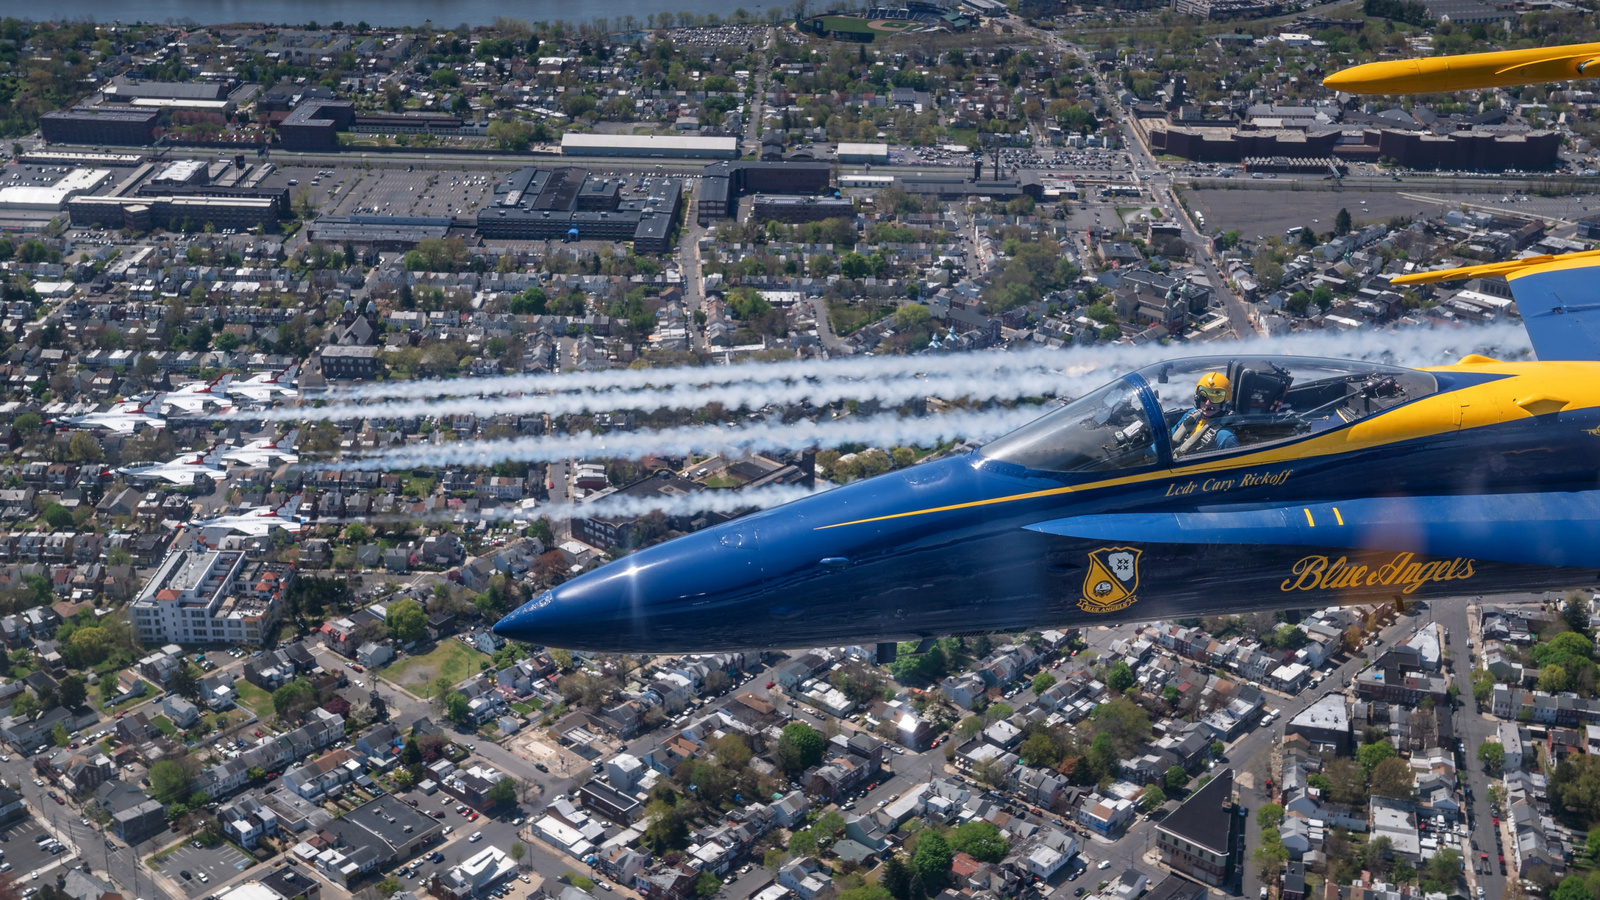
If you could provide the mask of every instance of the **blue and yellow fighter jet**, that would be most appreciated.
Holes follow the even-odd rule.
[[[1352,361],[1236,354],[1165,362],[1130,373],[973,452],[921,464],[738,519],[634,553],[539,595],[494,626],[502,636],[559,647],[603,651],[670,652],[838,645],[1374,601],[1593,585],[1600,560],[1600,256],[1587,254],[1408,276],[1414,282],[1500,273],[1508,278],[1539,360],[1507,363],[1475,355],[1439,368],[1409,369]]]

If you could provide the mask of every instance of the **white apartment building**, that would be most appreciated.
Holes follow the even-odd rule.
[[[132,624],[141,643],[147,646],[171,643],[187,645],[215,643],[234,644],[260,644],[276,620],[293,571],[290,566],[278,564],[260,564],[245,578],[246,559],[243,551],[198,549],[170,552],[131,607]]]

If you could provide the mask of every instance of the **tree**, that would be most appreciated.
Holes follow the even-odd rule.
[[[1125,697],[1116,699],[1098,704],[1091,714],[1092,726],[1098,737],[1108,737],[1117,756],[1129,756],[1150,734],[1151,730],[1148,711]]]
[[[1041,672],[1033,678],[1031,685],[1032,690],[1036,695],[1045,692],[1057,682],[1056,676],[1049,672]]]
[[[1546,665],[1539,670],[1539,678],[1536,684],[1537,690],[1553,693],[1560,693],[1569,689],[1570,679],[1566,667],[1559,665]]]
[[[986,821],[977,820],[961,825],[952,832],[949,842],[950,846],[954,851],[963,852],[980,861],[995,863],[1001,862],[1009,851],[1010,845],[1008,840],[997,827]]]
[[[1548,791],[1551,806],[1562,810],[1587,821],[1600,820],[1600,757],[1574,753],[1558,764],[1549,778]]]
[[[1165,786],[1168,791],[1175,792],[1181,791],[1187,786],[1189,778],[1188,772],[1180,766],[1174,765],[1165,772],[1164,779]]]
[[[930,890],[942,889],[947,882],[954,853],[948,841],[936,831],[928,829],[919,833],[916,849],[911,862],[911,866],[915,873]]]
[[[53,529],[60,531],[70,528],[74,523],[71,512],[59,503],[51,503],[46,507],[41,516],[45,523]]]
[[[1275,829],[1280,825],[1284,818],[1284,808],[1278,803],[1267,803],[1257,808],[1256,817],[1258,825],[1263,831]]]
[[[510,777],[503,777],[493,785],[486,794],[486,798],[491,805],[508,805],[516,803],[516,786]]]
[[[1052,767],[1061,760],[1061,756],[1049,734],[1043,731],[1038,731],[1031,735],[1023,742],[1018,751],[1019,756],[1026,765],[1037,768]]]
[[[1563,880],[1550,895],[1550,900],[1592,900],[1592,895],[1588,887],[1580,876],[1572,875]]]
[[[396,879],[392,877],[386,877],[378,882],[374,887],[380,898],[387,898],[398,892],[401,886],[400,882]]]
[[[32,693],[25,691],[19,694],[13,704],[12,715],[20,719],[28,719],[42,710],[38,698]]]
[[[513,841],[508,848],[508,852],[520,868],[523,858],[526,854],[527,846],[520,841]]]
[[[17,416],[13,421],[13,427],[24,439],[31,438],[39,432],[43,424],[42,416],[36,413],[29,412]]]
[[[1270,882],[1276,879],[1280,868],[1289,860],[1289,853],[1277,832],[1264,830],[1262,834],[1262,844],[1253,852],[1253,859],[1257,867],[1257,873],[1262,881]]]
[[[823,735],[803,722],[793,722],[784,727],[777,748],[777,755],[780,767],[788,774],[797,774],[820,762],[826,743]]]
[[[74,674],[68,676],[61,681],[58,694],[61,704],[71,710],[81,706],[87,698],[87,690],[85,680],[81,676]]]
[[[1135,684],[1135,677],[1130,666],[1124,661],[1118,661],[1110,669],[1107,675],[1107,685],[1120,693],[1125,692]]]
[[[1349,233],[1352,228],[1352,218],[1347,208],[1341,208],[1336,215],[1334,226],[1335,235],[1344,235]]]
[[[305,716],[317,703],[317,694],[315,689],[309,682],[302,679],[296,679],[277,689],[272,695],[274,711],[279,718],[288,721],[297,721]]]
[[[1167,801],[1167,796],[1159,784],[1152,783],[1145,786],[1141,793],[1141,804],[1146,812],[1150,812],[1158,808]]]
[[[1479,745],[1476,755],[1479,761],[1483,762],[1486,768],[1491,775],[1498,777],[1502,771],[1505,759],[1504,746],[1498,742],[1485,742]],[[1600,835],[1600,828],[1591,833]]]
[[[445,698],[445,705],[446,715],[450,720],[459,724],[464,724],[469,722],[471,718],[471,712],[470,701],[465,694],[459,691],[450,691]]]
[[[103,459],[104,455],[103,449],[98,441],[90,434],[84,431],[74,432],[69,440],[68,447],[68,457],[71,462],[97,462]]]
[[[1369,777],[1379,763],[1395,756],[1395,749],[1386,739],[1375,743],[1362,745],[1358,750],[1357,757],[1363,773]]]
[[[90,668],[104,661],[109,655],[114,646],[114,641],[111,635],[105,628],[98,626],[86,626],[75,629],[65,640],[66,655],[69,661],[79,668]]]
[[[891,854],[884,862],[879,875],[879,884],[896,900],[910,900],[910,893],[912,873],[904,858],[898,854]]]
[[[1332,305],[1334,301],[1334,295],[1331,288],[1324,284],[1320,284],[1312,291],[1311,298],[1312,302],[1318,307],[1320,311],[1325,313]]]
[[[71,741],[71,737],[63,723],[57,722],[51,731],[51,736],[54,743],[57,747],[66,747]]]
[[[1379,762],[1373,769],[1370,780],[1372,793],[1381,796],[1403,799],[1411,799],[1415,792],[1415,783],[1409,764],[1398,757],[1390,757]]]
[[[385,623],[394,639],[402,644],[408,644],[423,638],[426,632],[426,614],[420,605],[415,600],[403,599],[390,604],[385,619]]]
[[[1434,890],[1441,893],[1448,893],[1461,880],[1463,868],[1461,854],[1457,851],[1441,847],[1425,864],[1425,880],[1435,882]],[[1430,889],[1425,886],[1425,891]]]
[[[190,795],[192,782],[188,772],[179,762],[172,760],[160,760],[151,767],[148,774],[151,796],[164,804],[170,805],[187,801]]]

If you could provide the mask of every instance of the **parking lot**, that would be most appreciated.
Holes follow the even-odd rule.
[[[54,854],[46,851],[37,839],[48,834],[36,818],[30,816],[0,831],[0,866],[9,864],[8,873],[20,881],[28,879],[31,872],[45,867],[59,860],[73,857],[69,850]]]
[[[304,169],[307,178],[298,178],[302,187],[317,179],[318,172],[333,172],[332,176],[320,177],[320,184],[312,185],[313,199],[324,212],[345,215],[363,214],[433,216],[471,216],[491,192],[498,176],[490,172],[416,168],[409,172],[402,168],[344,169]]]
[[[208,893],[214,889],[214,885],[233,877],[249,865],[250,859],[226,842],[210,848],[198,847],[192,840],[158,863],[158,868],[174,882],[180,885],[189,897],[196,897]],[[189,873],[189,878],[182,877],[184,872]]]

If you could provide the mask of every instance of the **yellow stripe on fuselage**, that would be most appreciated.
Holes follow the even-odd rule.
[[[1506,375],[1490,382],[1434,394],[1357,422],[1345,428],[1300,441],[1241,456],[1203,461],[1171,469],[1106,479],[1100,481],[885,515],[816,527],[821,530],[962,510],[1121,486],[1324,457],[1462,429],[1485,427],[1532,416],[1516,404],[1517,398],[1537,395],[1566,399],[1565,411],[1600,407],[1600,362],[1555,361],[1551,362],[1493,362],[1424,368],[1430,372]]]

